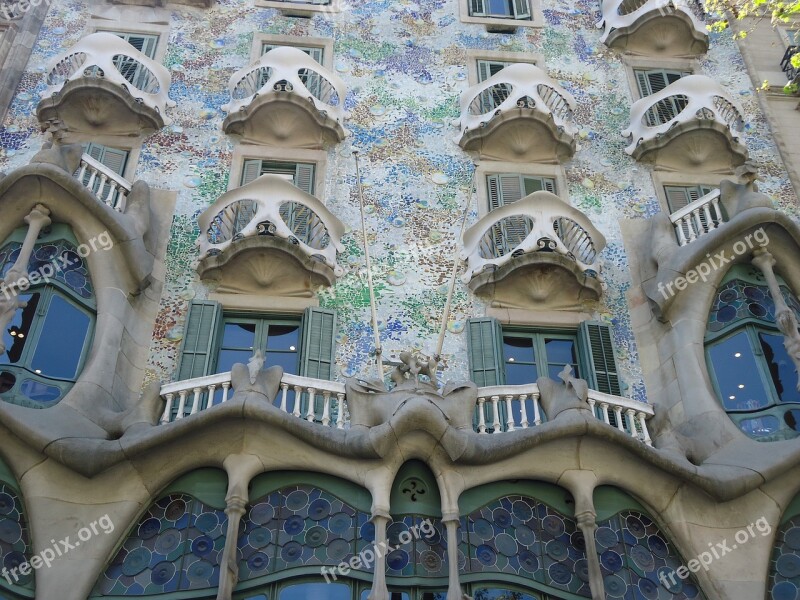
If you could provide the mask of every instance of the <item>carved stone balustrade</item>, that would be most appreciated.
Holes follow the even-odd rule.
[[[270,174],[261,176],[252,182],[223,195],[198,218],[201,234],[198,241],[201,259],[198,269],[202,277],[216,278],[219,282],[219,290],[243,293],[269,293],[275,295],[310,296],[315,285],[331,285],[344,271],[337,261],[337,253],[344,249],[340,241],[345,227],[317,198],[304,192],[282,177]]]
[[[94,194],[99,201],[120,212],[124,212],[127,197],[131,190],[131,183],[121,176],[89,155],[84,153],[81,158],[80,166],[75,176],[82,184]]]
[[[478,152],[482,158],[518,161],[556,162],[570,157],[574,154],[576,146],[574,137],[578,130],[572,121],[572,112],[575,107],[574,98],[543,71],[534,65],[521,63],[507,66],[495,75],[462,93],[459,144],[464,150]]]
[[[155,131],[172,122],[165,112],[176,104],[167,96],[172,81],[169,71],[116,35],[99,31],[84,38],[63,54],[57,57],[48,70],[47,81],[48,86],[37,108],[38,120],[42,123],[59,119],[67,129],[74,131],[120,135],[139,135]]]
[[[656,93],[640,99],[632,105],[630,126],[621,133],[631,142],[625,151],[638,160],[677,170],[689,171],[701,169],[705,171],[723,171],[742,164],[747,158],[747,149],[738,139],[744,124],[744,112],[739,102],[714,80],[701,74],[683,77]]]
[[[492,296],[495,304],[499,306],[523,308],[532,306],[564,309],[577,306],[585,300],[599,298],[601,290],[596,263],[598,255],[605,246],[606,240],[583,213],[567,204],[551,192],[539,191],[513,203],[491,211],[463,234],[461,257],[467,261],[467,269],[462,278],[476,293]]]
[[[229,114],[222,125],[226,133],[238,136],[247,141],[305,148],[320,147],[326,142],[340,142],[347,134],[343,124],[346,115],[343,104],[348,90],[340,78],[299,49],[287,46],[275,48],[266,53],[256,62],[237,72],[231,77],[229,85],[232,101],[221,108]]]
[[[683,56],[704,54],[708,49],[709,42],[708,33],[702,19],[704,11],[696,0],[604,0],[602,4],[602,17],[597,26],[604,29],[601,40],[609,46],[637,54]]]

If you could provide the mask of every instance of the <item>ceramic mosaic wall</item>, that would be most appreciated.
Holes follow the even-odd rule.
[[[354,173],[353,148],[360,148],[381,330],[387,356],[412,347],[433,353],[462,212],[468,200],[473,164],[455,143],[459,96],[467,87],[467,50],[535,52],[543,56],[545,69],[577,99],[578,151],[566,167],[570,202],[590,217],[609,242],[601,257],[604,294],[596,316],[613,324],[622,375],[633,397],[646,399],[625,296],[631,284],[618,220],[647,218],[660,210],[648,169],[626,156],[620,131],[626,127],[632,98],[625,69],[617,53],[599,44],[599,1],[544,0],[544,28],[519,27],[515,34],[488,33],[483,26],[462,24],[456,0],[346,0],[342,13],[320,14],[309,19],[283,17],[277,10],[253,7],[253,0],[217,0],[213,9],[171,8],[169,40],[164,63],[172,74],[173,124],[145,140],[136,175],[154,186],[178,191],[167,259],[167,282],[153,340],[149,378],[171,380],[189,300],[210,293],[195,273],[197,216],[227,188],[234,143],[221,132],[229,75],[249,63],[253,32],[334,38],[334,69],[348,84],[349,138],[330,150],[323,200],[348,227],[342,261],[350,270],[334,287],[320,294],[321,304],[339,310],[337,377],[370,373],[371,333]],[[0,169],[6,171],[26,164],[43,142],[34,111],[44,87],[45,64],[90,31],[89,2],[77,0],[54,0],[15,100],[1,131]],[[745,106],[748,121],[743,138],[765,179],[761,187],[783,207],[796,213],[796,202],[734,43],[728,36],[713,36],[710,52],[700,60],[702,71],[724,84]],[[445,379],[467,378],[466,318],[483,315],[486,307],[459,283],[444,350]],[[472,199],[470,221],[477,219],[477,201]]]

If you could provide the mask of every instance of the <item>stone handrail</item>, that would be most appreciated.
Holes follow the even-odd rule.
[[[232,190],[223,195],[198,217],[201,234],[198,241],[202,258],[207,255],[224,252],[235,240],[258,235],[273,235],[295,244],[309,257],[321,260],[339,276],[345,271],[337,262],[337,253],[343,250],[341,239],[345,230],[344,225],[317,199],[278,175],[264,175],[241,187]]]
[[[310,378],[284,373],[281,379],[279,396],[273,402],[282,411],[307,421],[339,429],[349,428],[349,420],[345,385],[338,382]],[[510,432],[540,425],[544,416],[539,403],[540,394],[537,384],[493,386],[478,388],[475,410],[475,431],[480,434]],[[164,424],[179,420],[228,401],[232,396],[231,373],[227,372],[163,385],[160,394],[166,405],[159,423]],[[655,414],[651,405],[589,389],[588,396],[589,407],[597,418],[648,445],[653,445],[645,422]],[[501,422],[501,405],[505,407],[505,422]],[[515,408],[520,416],[519,420],[515,416]],[[610,422],[613,413],[614,425]]]
[[[630,27],[643,17],[654,12],[664,16],[670,12],[679,12],[685,14],[691,21],[697,32],[703,35],[708,35],[700,15],[703,9],[693,0],[602,0],[602,18],[597,24],[597,28],[605,28],[600,40],[605,43],[613,30]]]
[[[231,102],[222,107],[223,111],[230,113],[246,109],[256,97],[281,92],[291,92],[313,103],[317,110],[328,115],[341,124],[345,118],[344,102],[347,92],[346,84],[334,73],[329,71],[304,52],[294,47],[284,46],[275,48],[266,53],[255,63],[234,73],[229,82]]]
[[[674,226],[680,246],[684,246],[701,236],[715,229],[723,220],[720,204],[720,190],[716,189],[701,197],[670,215],[670,219]]]
[[[729,128],[734,138],[739,139],[735,133],[742,129],[744,111],[739,103],[722,87],[714,80],[709,77],[701,75],[690,75],[679,79],[658,92],[640,99],[632,105],[630,125],[621,135],[630,139],[630,144],[626,149],[627,154],[632,154],[641,143],[655,139],[680,124],[700,120],[713,120]],[[681,103],[686,105],[680,110],[670,110],[659,112],[656,108],[671,99],[679,98]],[[648,114],[657,121],[654,125],[648,125]]]
[[[538,191],[518,201],[491,211],[465,232],[462,241],[461,258],[467,261],[467,268],[462,280],[466,283],[487,267],[499,268],[521,254],[540,251],[553,251],[574,261],[582,271],[592,271],[598,255],[605,246],[606,240],[583,213],[563,202],[558,196],[546,191]],[[508,233],[513,228],[513,235]]]
[[[99,32],[85,37],[66,52],[56,57],[48,70],[46,96],[57,94],[67,82],[85,77],[101,78],[125,89],[138,101],[158,112],[166,125],[172,123],[166,114],[167,107],[175,107],[175,102],[169,99],[168,94],[171,83],[171,75],[165,67],[151,59],[118,36],[111,33]]]
[[[96,196],[99,201],[120,212],[124,212],[127,197],[131,190],[131,183],[89,155],[84,153],[81,158],[80,167],[74,176]]]
[[[519,63],[507,66],[495,75],[465,91],[461,97],[461,113],[460,128],[462,134],[483,126],[500,112],[521,108],[529,108],[553,119],[555,126],[574,136],[577,132],[577,128],[572,121],[572,112],[576,106],[574,97],[551,79],[546,72],[531,64]]]

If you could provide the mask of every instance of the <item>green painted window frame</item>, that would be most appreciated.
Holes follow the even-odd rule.
[[[295,351],[296,356],[295,375],[300,371],[303,329],[302,316],[268,315],[256,315],[252,313],[234,312],[223,312],[216,338],[214,356],[211,368],[213,372],[207,374],[214,374],[218,372],[217,367],[222,350],[249,350],[253,353],[257,347],[264,352],[265,363],[268,367],[271,364],[268,357],[270,352],[277,352],[266,348],[266,342],[269,336],[269,328],[273,326],[298,326],[298,344]],[[224,330],[226,325],[231,323],[252,324],[256,326],[254,340],[255,348],[223,347]]]
[[[534,363],[518,363],[513,360],[514,364],[525,364],[536,365],[540,377],[546,374],[549,376],[549,368],[550,364],[547,360],[545,339],[568,340],[573,342],[575,351],[577,370],[576,377],[581,377],[586,367],[582,363],[577,331],[554,328],[525,328],[513,327],[502,327],[504,345],[506,337],[514,338],[529,339],[533,340],[534,358],[544,357],[544,362],[538,361]],[[504,372],[504,381],[506,380],[505,367],[510,361],[506,359],[504,354],[503,358]]]

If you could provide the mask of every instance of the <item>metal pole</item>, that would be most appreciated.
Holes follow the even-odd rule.
[[[458,257],[459,251],[459,241],[462,239],[473,198],[477,165],[473,165],[473,170],[468,198],[464,211],[459,236],[456,240],[453,259],[453,264],[449,286],[447,299],[442,319],[435,356],[435,360],[439,360],[442,352],[447,325],[451,310],[452,301],[457,273],[460,262]]]
[[[378,371],[378,380],[383,382],[384,372],[383,374],[382,349],[378,326],[377,311],[373,285],[371,266],[371,261],[369,252],[364,210],[363,193],[359,166],[358,151],[354,149],[353,154],[355,156],[356,170],[361,221],[362,234],[363,238],[367,272],[367,277],[372,318],[372,322],[375,340],[376,363]]]

